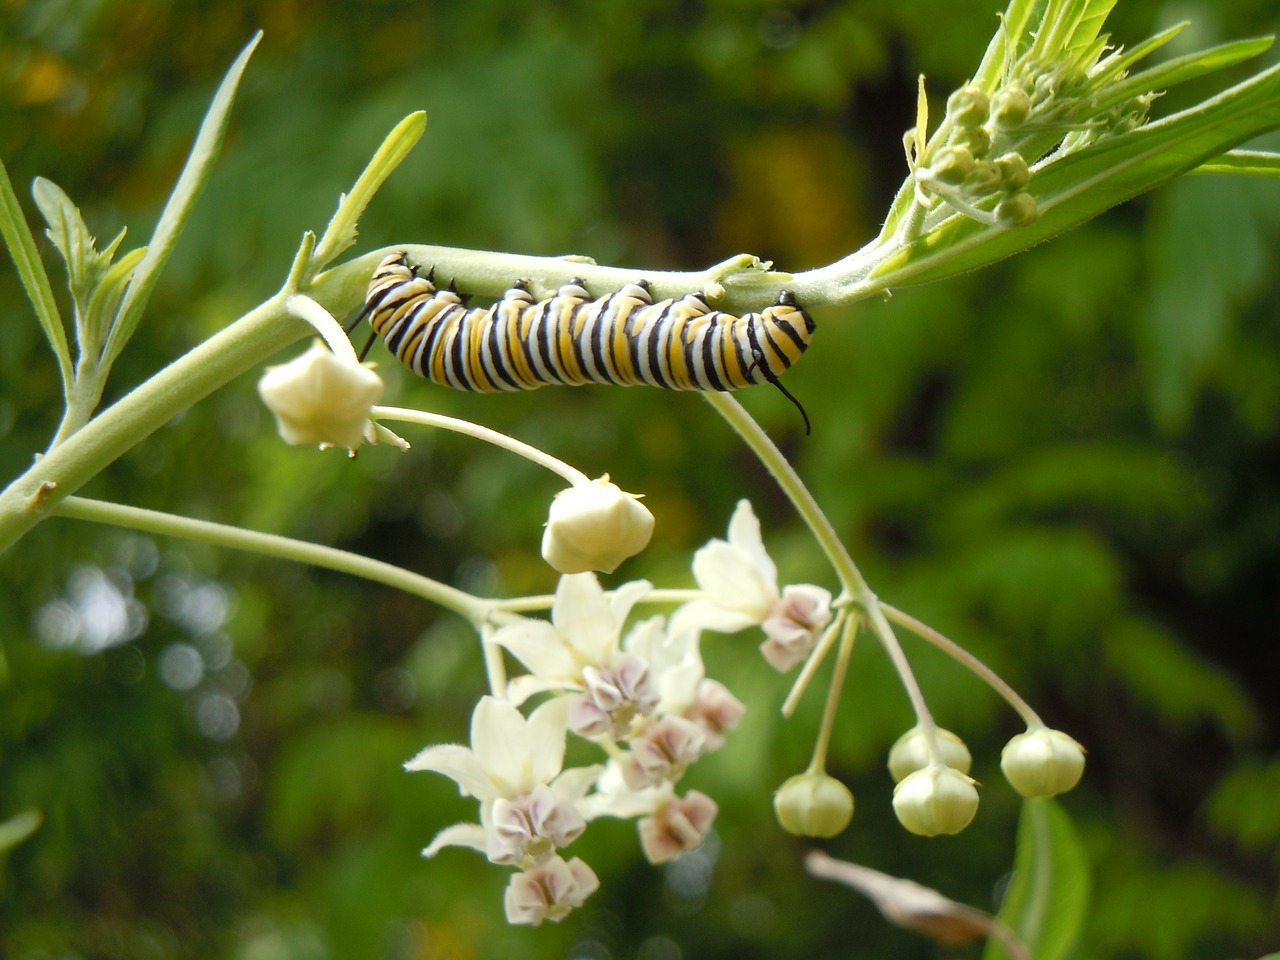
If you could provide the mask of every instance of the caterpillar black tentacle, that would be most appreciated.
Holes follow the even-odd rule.
[[[468,309],[452,283],[445,289],[434,283],[434,271],[420,277],[401,252],[386,256],[373,273],[361,317],[368,315],[374,331],[401,362],[423,377],[455,389],[485,392],[527,390],[551,384],[651,385],[668,389],[729,391],[760,383],[773,383],[799,408],[799,404],[777,379],[802,356],[816,327],[790,291],[782,291],[776,304],[760,312],[736,316],[713,310],[699,294],[654,303],[648,284],[642,280],[593,300],[579,277],[572,280],[547,299],[535,302],[525,280],[516,283],[491,307]]]

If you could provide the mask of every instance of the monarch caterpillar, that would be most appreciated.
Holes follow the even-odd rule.
[[[788,290],[781,293],[775,306],[739,317],[713,310],[697,293],[655,303],[645,281],[628,284],[618,291],[593,300],[580,280],[572,280],[550,298],[536,302],[523,282],[517,282],[491,307],[469,308],[455,289],[436,286],[432,272],[421,277],[402,253],[392,253],[380,262],[369,283],[363,315],[368,315],[374,332],[408,369],[439,384],[456,389],[484,392],[526,390],[550,384],[651,385],[668,389],[727,391],[769,381],[800,406],[776,379],[799,359],[809,344],[816,325]]]

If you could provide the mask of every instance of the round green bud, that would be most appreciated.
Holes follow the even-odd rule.
[[[928,766],[932,761],[928,748],[928,743],[924,730],[919,726],[915,726],[902,735],[891,748],[888,760],[889,770],[895,782],[900,782],[912,773]],[[937,728],[936,732],[942,759],[945,765],[967,774],[971,767],[971,755],[963,740],[952,732],[943,728]]]
[[[848,826],[854,812],[854,797],[847,787],[838,780],[824,773],[803,773],[791,777],[779,788],[774,797],[775,814],[780,824],[787,832],[797,836],[828,838],[836,836]]]
[[[1000,187],[1002,176],[999,167],[992,161],[983,161],[975,164],[973,169],[963,182],[965,190],[979,196],[986,196]]]
[[[1004,747],[1001,758],[1001,768],[1011,785],[1024,797],[1050,797],[1074,788],[1081,779],[1085,764],[1084,749],[1078,742],[1063,732],[1042,727],[1015,736]]]
[[[1003,155],[995,161],[1001,173],[1001,185],[1006,191],[1014,192],[1022,190],[1029,183],[1030,173],[1028,166],[1022,155],[1016,152],[1011,152]]]
[[[997,92],[991,104],[991,114],[998,125],[1005,127],[1015,127],[1025,122],[1030,113],[1032,104],[1030,96],[1021,87],[1010,85]]]
[[[955,185],[962,183],[972,171],[975,163],[972,153],[963,145],[942,147],[931,159],[928,165],[931,172],[936,179],[942,182]]]
[[[990,109],[990,100],[983,90],[975,86],[966,86],[953,92],[947,100],[947,116],[959,127],[966,128],[979,126],[986,122]]]
[[[991,144],[991,135],[984,126],[975,126],[962,129],[956,136],[955,142],[968,148],[975,157],[984,155],[989,149]]]
[[[892,804],[896,815],[906,830],[921,836],[951,835],[960,832],[971,822],[977,810],[979,800],[974,780],[960,771],[941,765],[930,765],[909,775],[895,786]]]
[[[1035,200],[1030,194],[1024,191],[1020,191],[1009,195],[1002,199],[996,208],[995,213],[998,220],[1004,227],[1018,227],[1030,225],[1038,218],[1038,212]]]

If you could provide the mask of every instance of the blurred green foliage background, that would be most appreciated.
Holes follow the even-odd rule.
[[[1249,958],[1280,947],[1280,599],[1280,186],[1191,178],[995,268],[850,309],[819,311],[816,346],[786,380],[814,419],[812,438],[775,390],[742,398],[798,465],[879,593],[971,647],[1091,752],[1084,785],[1065,799],[1095,860],[1095,899],[1080,957]],[[787,689],[744,637],[708,639],[708,668],[750,705],[744,728],[688,779],[722,804],[709,847],[663,870],[642,863],[631,824],[599,823],[573,849],[601,874],[603,889],[564,924],[512,930],[501,919],[503,871],[464,851],[418,858],[435,831],[474,812],[444,778],[405,775],[398,766],[426,743],[461,739],[484,679],[474,638],[458,620],[383,588],[263,559],[51,519],[0,561],[0,820],[34,806],[43,826],[0,861],[0,956],[15,958],[767,958],[932,957],[936,948],[883,922],[866,901],[803,876],[803,844],[774,826],[770,791],[807,761],[819,697],[784,724],[776,710]],[[423,2],[8,0],[0,5],[0,149],[34,225],[28,183],[42,174],[68,190],[99,237],[146,238],[222,71],[259,26],[267,34],[247,73],[218,170],[116,375],[111,399],[278,288],[303,229],[320,229],[383,134],[412,109],[429,111],[428,134],[366,213],[361,248],[420,241],[542,254],[578,253],[636,269],[699,268],[745,250],[797,271],[831,262],[869,239],[905,171],[900,136],[914,121],[915,76],[924,72],[938,101],[972,69],[996,24],[994,0]],[[282,446],[247,376],[146,440],[84,493],[339,545],[487,594],[550,592],[555,578],[536,555],[541,523],[558,482],[526,463],[454,436],[411,434],[412,452],[368,448],[357,459]],[[481,421],[644,494],[659,523],[654,545],[617,575],[687,586],[691,550],[723,530],[737,498],[752,498],[785,581],[832,581],[770,481],[698,396],[588,387],[491,398],[454,395],[383,365],[396,401]],[[992,695],[948,661],[905,639],[938,720],[969,741],[985,800],[974,825],[957,839],[921,840],[893,821],[885,751],[910,721],[906,701],[873,643],[858,648],[831,756],[859,799],[853,827],[825,848],[989,909],[1010,866],[1018,800],[998,772],[999,746],[1019,728]],[[8,262],[0,275],[0,467],[11,478],[47,443],[60,413],[57,373]],[[1112,37],[1128,43],[1188,17],[1187,47],[1275,29],[1275,3],[1127,0],[1112,15]]]

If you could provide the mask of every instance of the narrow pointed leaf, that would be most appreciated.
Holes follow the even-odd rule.
[[[349,193],[341,196],[337,210],[315,250],[311,270],[318,271],[355,243],[358,221],[367,205],[387,178],[403,160],[420,139],[426,127],[427,119],[425,112],[419,110],[405,118],[389,133]]]
[[[1055,801],[1048,799],[1025,800],[1018,832],[1014,874],[997,919],[1012,931],[1027,948],[1034,960],[1060,960],[1074,944],[1082,927],[1089,898],[1089,877],[1084,849],[1069,818]],[[1008,954],[997,940],[988,941],[982,960],[1007,960]]]
[[[57,359],[65,397],[69,396],[74,376],[72,359],[64,325],[56,304],[48,277],[38,253],[35,240],[22,212],[5,167],[0,162],[0,229],[21,281],[34,308],[39,322]]]
[[[1116,52],[1107,58],[1105,71],[1094,74],[1092,78],[1101,85],[1109,83],[1117,76],[1175,38],[1189,25],[1189,21],[1182,21],[1141,42],[1130,49]]]
[[[1273,38],[1264,37],[1236,41],[1175,58],[1104,87],[1098,101],[1098,111],[1150,91],[1163,91],[1198,77],[1227,68],[1261,54],[1273,44]]]
[[[92,262],[94,258],[94,240],[83,220],[78,208],[58,185],[42,177],[36,177],[31,188],[33,198],[47,224],[46,234],[65,261],[74,298],[79,304],[87,293],[86,286],[92,282]]]
[[[109,368],[132,335],[162,270],[168,259],[212,170],[226,130],[237,87],[250,57],[262,36],[260,31],[242,51],[226,74],[210,106],[180,177],[157,223],[143,260],[138,266],[122,302],[103,351],[102,364],[104,371]]]

